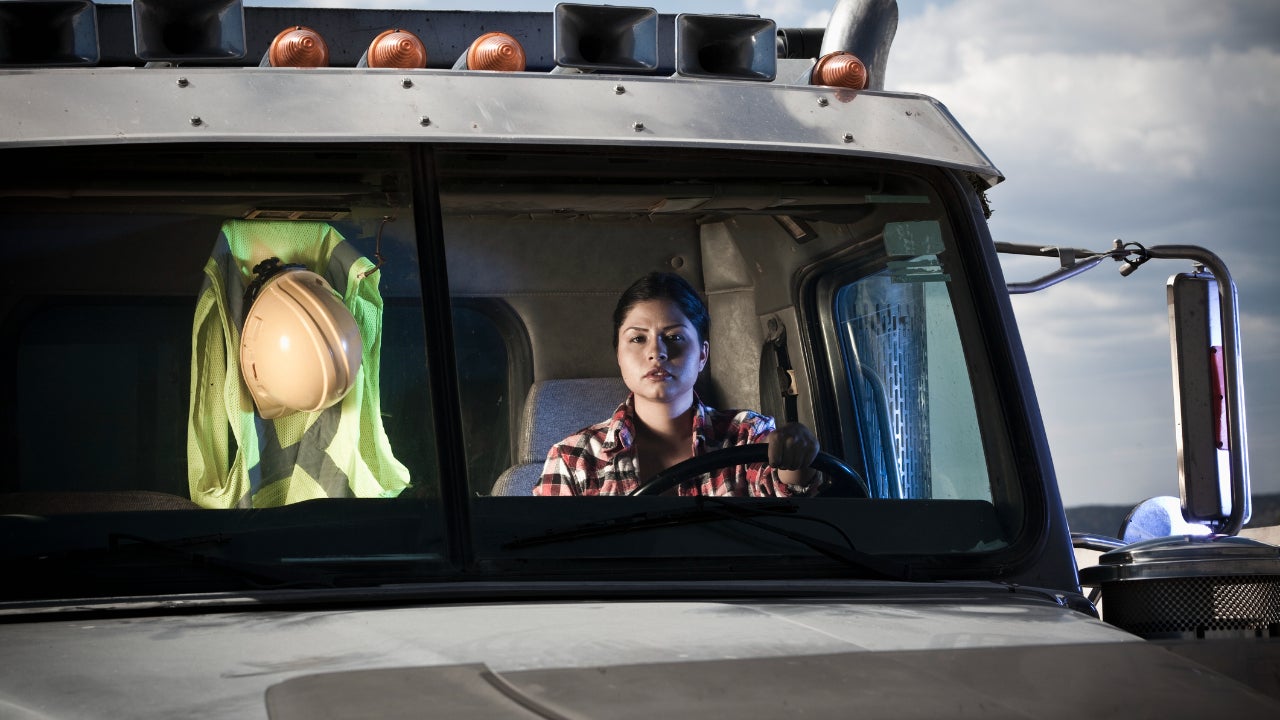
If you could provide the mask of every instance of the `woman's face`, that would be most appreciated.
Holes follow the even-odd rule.
[[[630,309],[619,328],[617,359],[624,382],[638,399],[664,403],[683,403],[691,401],[694,384],[708,357],[708,343],[698,336],[697,331],[675,303],[666,299],[641,301]]]

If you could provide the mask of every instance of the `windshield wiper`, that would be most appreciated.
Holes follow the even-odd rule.
[[[515,549],[635,531],[721,521],[740,522],[789,539],[878,579],[909,581],[913,579],[912,567],[908,564],[890,560],[858,550],[845,531],[834,523],[821,518],[798,514],[799,507],[791,501],[781,500],[753,505],[742,505],[714,497],[698,496],[696,507],[659,512],[643,512],[575,525],[509,541],[503,545],[503,549]],[[810,534],[781,527],[768,522],[762,522],[759,518],[794,520],[814,522],[833,528],[845,540],[846,546],[832,543]]]

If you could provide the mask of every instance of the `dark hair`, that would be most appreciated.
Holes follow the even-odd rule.
[[[706,341],[709,333],[709,316],[708,309],[698,293],[688,281],[676,274],[661,272],[652,272],[636,280],[620,297],[613,315],[613,346],[617,347],[619,331],[627,315],[634,306],[641,302],[652,300],[669,300],[675,304],[686,317],[697,332],[700,341]]]

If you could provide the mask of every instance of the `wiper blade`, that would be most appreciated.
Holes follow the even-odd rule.
[[[858,550],[843,529],[825,519],[799,514],[799,507],[791,501],[777,501],[752,505],[741,505],[714,497],[700,496],[694,508],[657,512],[641,512],[604,520],[585,523],[509,541],[503,545],[503,549],[515,549],[635,531],[721,521],[740,522],[789,539],[858,570],[882,579],[909,581],[913,579],[912,567],[908,564],[890,560]],[[785,519],[814,522],[832,527],[843,538],[845,545],[832,543],[810,534],[785,528],[760,520],[760,518]]]
[[[700,502],[696,508],[656,512],[641,512],[598,521],[594,521],[550,531],[539,535],[529,536],[510,541],[502,545],[505,550],[554,543],[595,536],[602,536],[639,529],[687,525],[724,519],[724,514],[718,510],[704,508]],[[773,510],[785,512],[796,512],[793,503],[775,502],[767,505],[754,506],[751,512],[767,513]]]

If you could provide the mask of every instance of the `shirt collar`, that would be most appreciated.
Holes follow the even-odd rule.
[[[603,459],[610,459],[623,452],[630,450],[634,443],[635,430],[634,419],[634,394],[630,392],[624,402],[618,406],[609,422],[602,447]],[[700,455],[709,441],[715,442],[717,438],[708,436],[714,434],[714,425],[710,421],[711,408],[704,405],[695,391],[693,395],[692,450],[694,455]]]
[[[609,422],[602,447],[603,459],[611,459],[618,454],[631,448],[634,440],[634,423],[633,419],[634,407],[634,394],[629,394],[623,403],[618,406]]]
[[[714,427],[710,419],[711,409],[703,404],[695,391],[694,396],[694,413],[692,427],[693,432],[692,441],[692,453],[694,457],[703,453],[709,440],[716,440],[707,436],[714,433]]]

